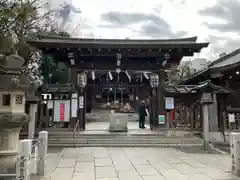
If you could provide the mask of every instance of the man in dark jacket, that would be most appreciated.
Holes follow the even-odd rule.
[[[144,101],[140,101],[142,102],[140,103],[138,111],[139,115],[139,128],[140,128],[144,129],[145,127],[145,116],[147,115],[146,112],[146,105]]]

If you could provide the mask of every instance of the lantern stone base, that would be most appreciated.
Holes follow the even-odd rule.
[[[11,114],[1,114],[0,112],[0,174],[9,173],[14,173],[16,172],[15,167],[18,152],[19,136],[20,131],[23,124],[28,122],[28,116],[24,114],[15,115]]]
[[[128,115],[123,113],[111,113],[109,116],[109,132],[127,132],[128,130]]]

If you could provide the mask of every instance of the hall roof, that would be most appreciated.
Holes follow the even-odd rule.
[[[240,66],[240,48],[224,56],[219,58],[208,65],[208,67],[198,72],[193,76],[186,80],[181,82],[180,84],[195,84],[195,82],[203,81],[209,79],[211,79],[210,74],[213,72],[223,72],[228,71],[237,67]]]
[[[205,81],[198,85],[166,85],[164,90],[165,90],[166,93],[173,94],[197,94],[195,93],[203,91],[207,89],[216,93],[217,94],[229,94],[234,92],[231,89],[224,87],[213,84],[212,82],[208,80],[209,81]]]
[[[108,48],[112,49],[125,48],[123,49],[130,48],[134,49],[139,48],[155,49],[164,48],[189,48],[193,49],[194,52],[199,52],[202,48],[207,47],[208,47],[209,43],[196,43],[197,37],[182,38],[174,39],[153,39],[155,40],[149,39],[97,39],[75,38],[64,37],[54,36],[45,36],[41,35],[36,39],[27,39],[26,42],[41,49],[50,48]]]
[[[210,82],[212,81],[206,81],[199,85],[165,85],[164,89],[165,93],[169,94],[170,95],[179,95],[196,94],[196,93],[208,88],[218,94],[229,94],[233,92],[231,89],[224,87],[215,85]],[[41,92],[56,93],[64,93],[75,92],[76,90],[76,88],[71,84],[47,84],[43,85],[37,90]],[[123,85],[123,87],[128,87],[128,85],[131,87],[131,84],[126,84],[127,85]],[[112,86],[104,85],[107,87],[111,87]],[[142,86],[141,83],[140,86]]]

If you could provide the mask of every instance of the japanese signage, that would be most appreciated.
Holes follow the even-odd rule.
[[[25,164],[26,161],[25,156],[21,155],[19,159],[20,162],[19,167],[19,175],[18,178],[17,176],[18,180],[25,180],[25,173],[26,169]]]
[[[79,98],[79,108],[82,109],[84,108],[84,98],[85,97],[81,96]]]
[[[55,100],[54,107],[54,114],[53,119],[54,117],[54,122],[69,122],[70,114],[70,100]]]
[[[52,94],[41,94],[41,95],[44,101],[45,100],[51,100],[52,98]]]
[[[65,117],[64,119],[65,113],[65,105],[66,104],[62,103],[60,105],[60,121],[64,121]]]
[[[24,148],[23,146],[20,146],[20,149],[16,164],[16,179],[19,180],[30,180],[30,161],[29,161],[30,159],[26,157],[25,153]]]
[[[73,117],[77,117],[77,99],[72,99],[72,103],[71,110],[72,110],[71,115]]]
[[[165,124],[165,116],[163,115],[158,115],[158,118],[159,124]]]
[[[234,123],[235,121],[235,114],[233,113],[229,113],[228,116],[229,123]]]
[[[170,110],[174,109],[174,98],[172,97],[166,97],[165,100],[165,105],[166,109]]]

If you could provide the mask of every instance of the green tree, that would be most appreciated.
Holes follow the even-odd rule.
[[[70,37],[69,33],[63,32],[58,32],[56,29],[52,20],[52,16],[51,12],[42,13],[43,7],[48,1],[32,0],[0,0],[0,53],[3,56],[11,54],[16,52],[25,59],[25,65],[23,68],[23,73],[29,76],[30,79],[34,81],[42,81],[42,75],[46,82],[48,79],[47,75],[51,74],[57,79],[55,74],[61,74],[58,65],[54,59],[50,57],[43,57],[41,53],[37,50],[33,48],[26,43],[25,38],[38,38],[38,34],[42,34],[50,36],[61,36]]]
[[[41,56],[40,52],[30,46],[26,43],[25,38],[31,36],[39,30],[44,30],[48,25],[50,21],[45,20],[50,17],[50,13],[46,12],[47,13],[41,13],[41,9],[45,3],[43,1],[35,0],[0,0],[0,25],[1,23],[0,30],[0,53],[4,56],[14,53],[18,53],[22,57],[25,59],[25,64],[22,71],[25,74],[33,81],[40,80],[41,75],[40,74],[40,70],[39,68]]]

